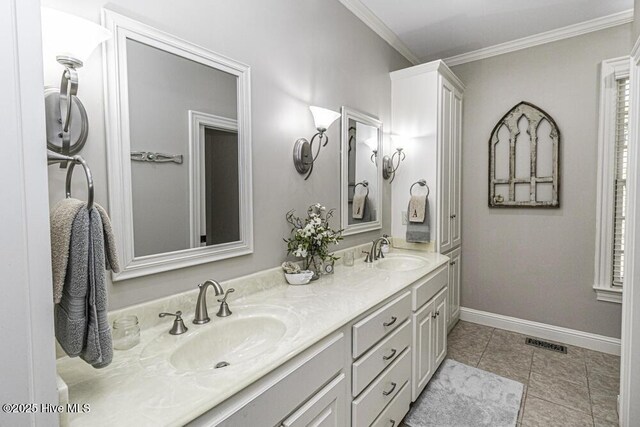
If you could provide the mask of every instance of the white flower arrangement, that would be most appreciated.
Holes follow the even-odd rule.
[[[330,226],[329,222],[333,215],[335,208],[327,211],[325,207],[318,203],[309,207],[307,211],[307,217],[304,219],[294,215],[294,210],[287,212],[286,219],[293,227],[291,231],[291,237],[287,239],[283,239],[287,244],[287,253],[294,256],[305,259],[304,268],[309,269],[314,260],[315,255],[323,261],[339,259],[329,252],[328,248],[330,244],[337,244],[342,238],[341,234],[343,230],[333,230]]]

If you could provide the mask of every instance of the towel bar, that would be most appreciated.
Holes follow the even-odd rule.
[[[71,198],[71,184],[73,172],[75,165],[78,164],[82,165],[87,181],[88,192],[87,201],[87,209],[91,209],[93,207],[94,193],[94,187],[92,174],[88,165],[84,159],[80,155],[70,156],[63,155],[50,150],[48,150],[47,159],[49,165],[57,163],[70,162],[70,165],[67,170],[65,185],[65,192],[66,198]]]
[[[358,186],[362,185],[366,190],[366,195],[368,198],[369,192],[369,185],[368,181],[364,180],[361,182],[357,183],[354,187],[354,196]]]
[[[427,189],[427,193],[426,197],[428,198],[430,194],[430,189],[428,185],[427,184],[425,179],[420,179],[412,184],[409,191],[410,195],[413,196],[412,191],[414,186],[417,185],[428,188]]]

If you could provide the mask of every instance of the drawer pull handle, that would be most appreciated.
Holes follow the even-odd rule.
[[[386,356],[383,356],[383,360],[387,361],[393,358],[396,354],[396,349],[392,348],[390,354]]]
[[[391,424],[390,427],[395,427],[396,421],[392,419],[390,420]]]
[[[383,326],[387,327],[392,325],[397,321],[397,317],[393,316],[392,316],[390,321],[388,322],[383,323]]]
[[[383,391],[383,395],[386,396],[390,395],[395,389],[397,385],[395,382],[392,382],[391,385],[392,385],[391,389],[387,391]]]

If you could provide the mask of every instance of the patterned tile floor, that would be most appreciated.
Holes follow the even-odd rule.
[[[518,427],[570,427],[579,426],[604,427],[617,426],[617,398],[619,386],[620,357],[568,345],[567,355],[544,349],[539,349],[525,344],[525,335],[466,322],[460,321],[448,335],[448,358],[521,382],[526,386],[518,421]]]

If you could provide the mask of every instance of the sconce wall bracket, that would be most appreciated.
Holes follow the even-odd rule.
[[[402,150],[402,148],[397,148],[390,158],[390,156],[386,155],[383,158],[383,163],[382,167],[383,177],[385,180],[391,178],[390,183],[395,179],[395,174],[399,167],[401,162],[405,159],[406,155]]]
[[[325,134],[326,129],[319,129],[319,132],[314,135],[309,142],[306,138],[300,138],[295,142],[293,152],[293,159],[295,168],[301,175],[306,173],[305,180],[309,178],[313,170],[313,165],[319,154],[321,147],[326,146],[329,141],[328,137]],[[318,147],[316,153],[313,155],[313,145],[316,138],[318,138]]]

